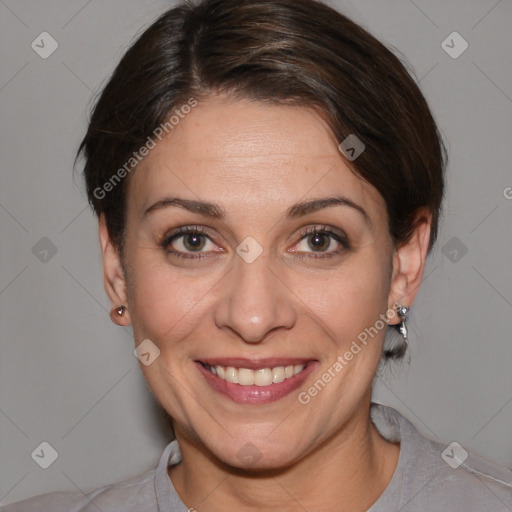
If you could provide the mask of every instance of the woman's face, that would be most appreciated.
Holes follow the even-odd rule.
[[[141,366],[152,391],[174,420],[177,436],[197,445],[231,466],[282,467],[304,457],[345,428],[347,433],[366,417],[372,382],[380,359],[385,330],[384,315],[394,302],[391,294],[394,260],[384,200],[375,189],[357,178],[348,168],[324,121],[312,109],[264,104],[216,97],[193,108],[152,151],[130,178],[125,259],[128,309],[137,345],[148,339],[151,364]],[[246,385],[229,382],[225,378],[249,383],[254,378],[258,384]],[[206,365],[223,367],[216,376]]]

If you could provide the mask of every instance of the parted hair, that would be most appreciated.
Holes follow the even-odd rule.
[[[355,161],[346,161],[353,172],[377,189],[386,202],[390,234],[397,247],[408,241],[415,227],[415,217],[419,208],[427,207],[432,216],[429,251],[436,240],[444,188],[446,153],[441,136],[423,94],[401,60],[389,49],[360,26],[327,5],[314,0],[203,0],[183,2],[165,12],[140,35],[125,54],[96,101],[87,131],[78,151],[84,158],[84,175],[89,201],[97,215],[104,214],[110,237],[122,256],[126,213],[126,190],[130,181],[128,175],[105,193],[98,193],[113,176],[174,112],[183,105],[219,94],[268,103],[311,107],[318,111],[327,122],[336,140],[340,142],[354,134],[366,147]],[[400,357],[399,351],[391,351],[385,357]]]

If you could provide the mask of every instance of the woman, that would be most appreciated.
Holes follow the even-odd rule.
[[[89,200],[98,216],[105,287],[112,304],[112,320],[121,326],[132,325],[141,368],[155,396],[171,417],[176,439],[166,447],[155,470],[87,493],[50,493],[6,506],[4,511],[102,511],[145,512],[244,510],[387,511],[465,510],[512,510],[512,472],[456,445],[448,446],[426,439],[397,410],[371,403],[372,382],[382,359],[401,359],[407,352],[407,314],[419,289],[427,255],[436,240],[443,189],[444,149],[424,97],[397,58],[369,34],[336,11],[312,0],[205,0],[195,6],[187,4],[169,10],[144,33],[123,58],[98,101],[81,148]],[[398,340],[384,343],[388,324],[398,329]]]

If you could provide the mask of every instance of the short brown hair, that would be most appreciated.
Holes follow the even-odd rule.
[[[263,102],[313,107],[323,115],[338,141],[343,141],[350,135],[356,135],[366,147],[356,161],[348,162],[355,173],[377,189],[386,202],[390,234],[397,246],[406,242],[414,230],[414,217],[420,207],[427,207],[433,216],[429,251],[436,240],[443,192],[446,155],[443,143],[424,96],[399,59],[372,35],[340,13],[315,0],[203,0],[198,3],[186,2],[165,12],[142,34],[125,54],[100,96],[93,111],[88,129],[79,149],[85,156],[84,174],[89,201],[97,214],[104,213],[111,239],[122,255],[126,212],[126,179],[116,182],[103,197],[97,193],[171,115],[173,111],[193,98],[197,100],[219,93]]]

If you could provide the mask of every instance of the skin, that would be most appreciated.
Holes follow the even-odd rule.
[[[136,345],[148,338],[161,350],[154,362],[141,368],[155,396],[172,417],[184,462],[169,469],[169,477],[186,506],[200,511],[333,510],[367,511],[389,484],[398,460],[399,446],[383,439],[369,420],[372,383],[381,357],[385,328],[380,331],[306,406],[296,396],[316,382],[367,326],[371,326],[397,301],[411,306],[423,274],[430,232],[430,217],[427,211],[419,210],[415,230],[409,242],[396,249],[389,233],[385,202],[378,192],[351,172],[338,149],[338,145],[321,116],[309,108],[269,105],[217,96],[199,103],[142,162],[129,183],[125,258],[122,262],[100,216],[100,240],[103,257],[105,287],[114,307],[127,304],[127,313],[116,321],[121,325],[132,324]],[[193,361],[208,357],[288,357],[315,359],[318,365],[299,390],[266,405],[237,404],[210,388]],[[143,212],[166,196],[214,202],[226,210],[224,220],[214,219],[174,206]],[[344,196],[364,209],[369,219],[350,206],[331,206],[292,220],[285,218],[286,210],[296,202],[334,196]],[[178,259],[169,249],[197,256],[186,234],[165,250],[159,243],[177,227],[200,226],[209,231],[200,250],[205,259]],[[331,237],[320,238],[321,250],[313,244],[314,235],[300,240],[306,228],[326,226],[348,237],[348,249]],[[264,250],[250,265],[235,253],[237,246],[250,235]],[[256,447],[260,459],[249,467],[237,454],[249,442]]]

